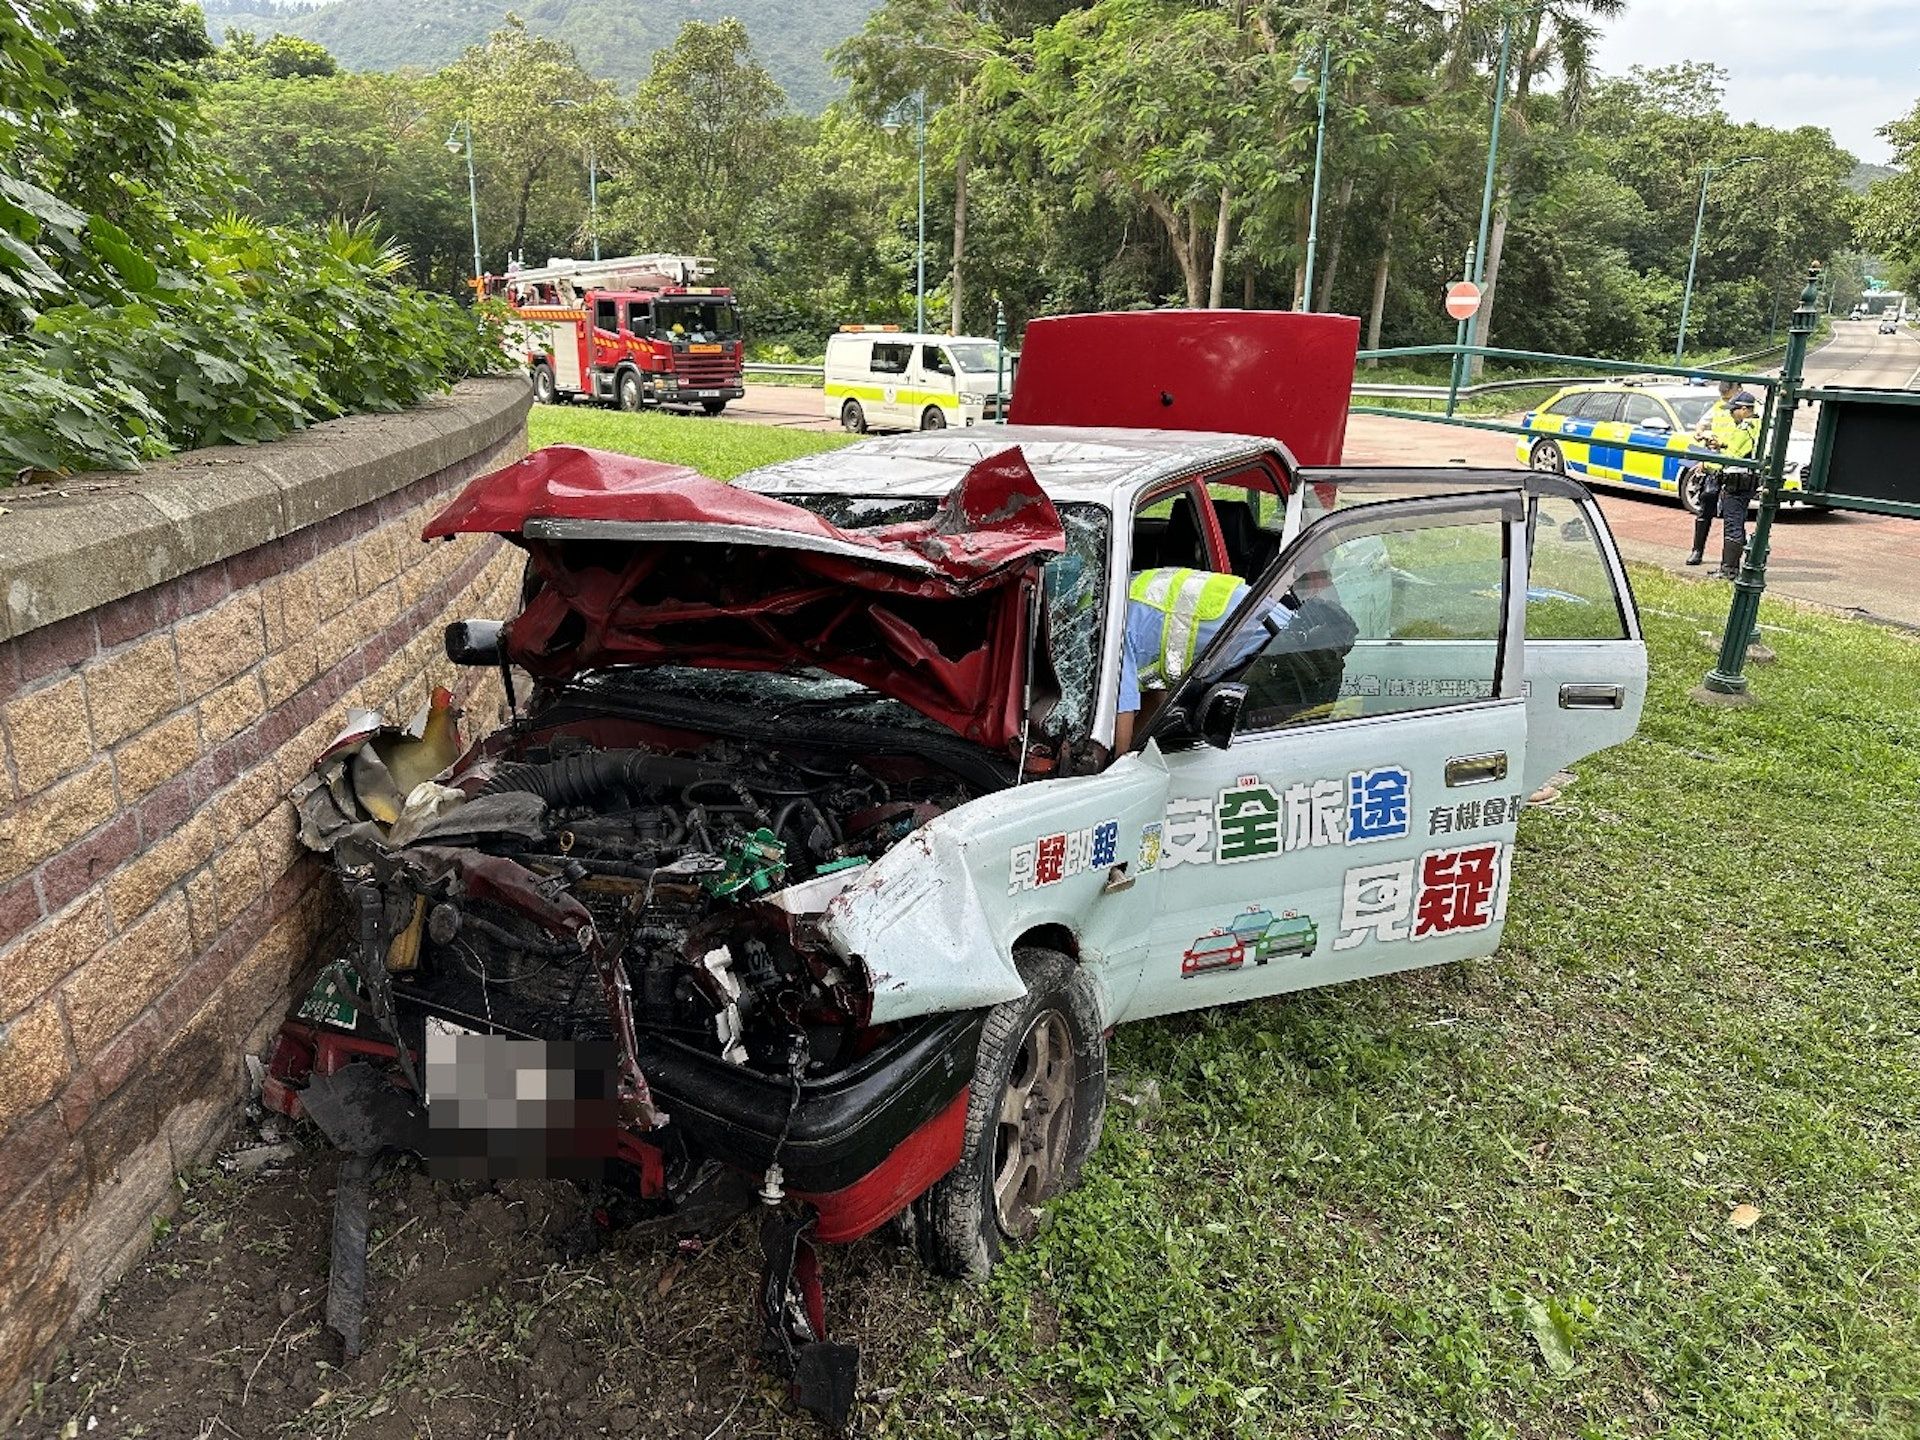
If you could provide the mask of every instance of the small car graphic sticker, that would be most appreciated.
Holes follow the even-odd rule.
[[[1238,970],[1248,961],[1264,966],[1273,959],[1310,956],[1316,948],[1319,932],[1316,923],[1290,909],[1277,916],[1269,909],[1252,905],[1233,918],[1229,924],[1196,939],[1181,958],[1183,978],[1219,970]]]

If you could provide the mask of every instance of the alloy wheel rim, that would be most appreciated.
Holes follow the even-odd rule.
[[[1038,1227],[1039,1208],[1060,1186],[1072,1137],[1076,1066],[1072,1037],[1064,1015],[1052,1008],[1035,1017],[1021,1042],[1002,1097],[995,1142],[993,1191],[997,1218],[1004,1234],[1025,1239]]]

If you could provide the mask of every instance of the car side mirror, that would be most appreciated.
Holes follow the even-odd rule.
[[[1639,428],[1656,433],[1671,433],[1672,429],[1671,423],[1664,419],[1655,417],[1647,419],[1641,422]]]
[[[496,667],[503,663],[504,622],[487,620],[462,620],[447,624],[444,633],[445,650],[449,660],[458,665]]]
[[[1221,750],[1229,747],[1248,693],[1247,685],[1235,682],[1220,682],[1209,688],[1199,705],[1196,731],[1210,745]]]

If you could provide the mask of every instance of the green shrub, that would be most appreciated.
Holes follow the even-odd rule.
[[[207,47],[198,11],[175,0],[102,0],[76,13],[39,0],[0,0],[1,77],[9,96],[0,106],[0,482],[34,473],[133,466],[181,447],[265,441],[320,420],[354,412],[402,409],[462,377],[507,368],[507,317],[497,306],[472,309],[398,283],[405,255],[367,226],[330,225],[322,232],[266,227],[215,209],[223,178],[204,167],[192,142],[200,93],[188,67]]]

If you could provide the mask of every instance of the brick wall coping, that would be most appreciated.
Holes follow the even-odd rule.
[[[180,454],[132,476],[89,476],[62,486],[0,492],[7,510],[0,521],[0,641],[8,640],[197,570],[383,497],[496,444],[522,427],[531,402],[531,387],[519,376],[469,380],[409,411],[330,420],[266,445],[217,447]]]

